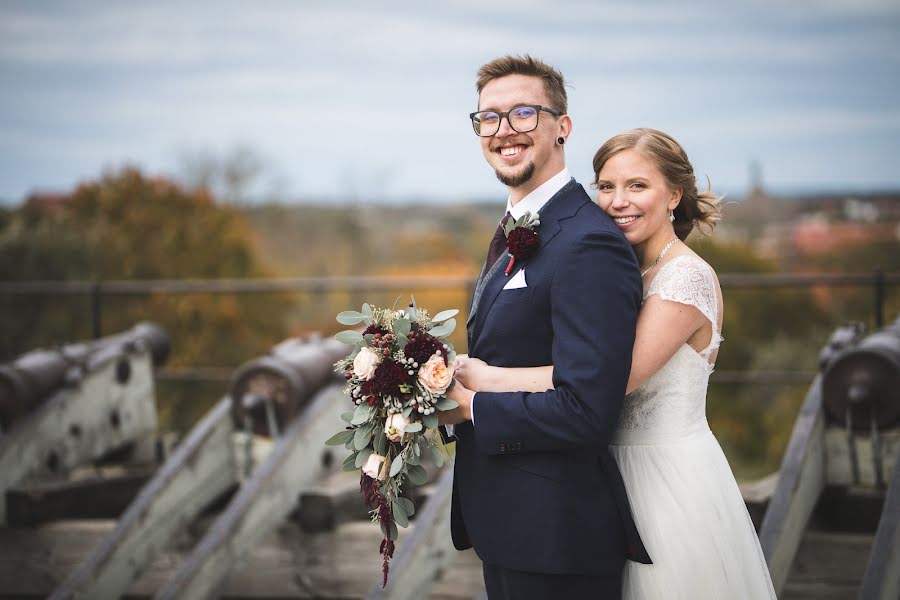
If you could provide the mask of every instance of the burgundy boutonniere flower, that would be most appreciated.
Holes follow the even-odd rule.
[[[536,228],[540,223],[539,218],[527,211],[523,216],[516,220],[510,219],[505,226],[508,253],[510,254],[510,260],[505,270],[505,275],[508,276],[512,270],[517,260],[525,260],[534,254],[539,244],[539,238]]]

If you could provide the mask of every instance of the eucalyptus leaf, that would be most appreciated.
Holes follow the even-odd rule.
[[[388,440],[383,431],[376,431],[374,438],[374,446],[375,450],[378,454],[385,455],[387,451],[388,445]]]
[[[360,468],[365,464],[369,457],[372,453],[372,450],[368,448],[365,448],[358,453],[355,462],[355,467]]]
[[[440,312],[431,319],[433,323],[439,323],[457,315],[460,311],[457,309],[448,309]]]
[[[408,343],[408,337],[405,335],[398,334],[394,337],[396,341],[400,350],[404,349]]]
[[[404,497],[398,497],[394,502],[403,503],[405,512],[409,517],[415,514],[415,506],[413,502],[409,499]]]
[[[443,455],[439,449],[435,446],[431,446],[431,452],[435,465],[439,467],[443,466]]]
[[[366,315],[356,311],[343,311],[336,316],[336,320],[343,325],[356,325],[362,322],[366,319]]]
[[[363,427],[356,429],[354,436],[354,448],[357,450],[362,450],[366,448],[371,440],[371,435],[372,431],[371,428]]]
[[[340,417],[344,422],[350,423],[352,420],[354,413],[349,411],[341,414]]]
[[[429,332],[432,336],[437,337],[446,337],[450,335],[455,330],[456,326],[456,319],[449,319],[443,323],[431,329]]]
[[[385,523],[381,523],[381,529],[383,534],[393,540],[397,540],[398,536],[398,531],[396,523],[392,520],[386,528]]]
[[[450,410],[459,406],[457,402],[452,400],[448,398],[443,398],[434,404],[435,408],[442,411]]]
[[[401,336],[407,336],[411,328],[411,321],[407,318],[402,318],[394,321],[392,328],[394,335]]]
[[[394,519],[397,524],[401,527],[406,527],[409,525],[409,521],[408,516],[405,511],[405,506],[395,500],[392,504],[392,510]]]
[[[330,446],[337,446],[345,444],[349,440],[354,436],[353,430],[344,430],[339,432],[330,438],[325,442],[325,445]]]
[[[411,445],[412,452],[414,456],[419,457],[421,456],[421,451],[419,443],[415,443]]]
[[[358,405],[354,412],[351,424],[356,425],[360,425],[368,421],[370,417],[372,407],[370,407],[364,403],[359,405]]]
[[[424,485],[427,481],[427,473],[425,469],[418,465],[408,465],[407,475],[410,482],[414,485]]]
[[[406,406],[408,407],[403,408],[402,413],[404,417],[408,418],[413,410],[411,406]]]
[[[355,462],[358,453],[353,452],[343,461],[342,470],[345,471],[355,471],[359,467],[356,467]]]
[[[421,464],[421,462],[419,456],[415,454],[411,453],[407,455],[406,462],[406,463],[410,465],[417,465]]]
[[[423,415],[422,421],[425,427],[431,429],[435,429],[439,426],[438,415],[435,413],[427,415]]]
[[[390,467],[389,476],[392,477],[396,476],[403,468],[404,462],[402,454],[398,454],[392,461]]]
[[[364,342],[364,338],[360,332],[352,330],[349,330],[340,332],[333,337],[339,342],[350,345],[355,345]]]
[[[373,315],[373,311],[371,306],[367,303],[362,304],[362,309],[361,313],[365,316],[370,317]]]
[[[414,433],[422,431],[422,423],[414,422],[409,424],[404,427],[404,433]]]

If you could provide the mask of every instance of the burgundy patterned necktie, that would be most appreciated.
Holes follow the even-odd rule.
[[[490,244],[486,262],[486,270],[490,269],[506,249],[506,241],[505,226],[508,220],[513,217],[508,211],[501,221],[492,239]]]

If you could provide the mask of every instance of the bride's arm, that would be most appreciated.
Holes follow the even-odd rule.
[[[632,364],[626,393],[630,393],[665,365],[680,347],[709,322],[697,308],[676,302],[663,300],[654,294],[645,302],[639,314],[632,356]],[[504,368],[491,366],[478,359],[462,355],[456,358],[459,365],[454,376],[471,391],[502,392],[515,391],[542,392],[552,387],[553,365],[527,368]]]
[[[626,392],[630,393],[663,367],[681,347],[700,329],[710,323],[696,307],[677,302],[662,299],[657,295],[651,295],[644,304],[638,316],[635,341],[632,356],[632,364]]]

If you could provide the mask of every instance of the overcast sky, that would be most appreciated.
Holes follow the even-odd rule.
[[[33,190],[61,191],[129,162],[153,174],[178,174],[180,155],[202,151],[225,153],[241,145],[253,148],[266,164],[255,192],[288,200],[353,198],[372,201],[422,198],[440,201],[505,198],[505,192],[484,162],[466,114],[475,108],[474,75],[480,64],[503,53],[532,53],[559,67],[567,78],[574,129],[566,150],[569,167],[582,183],[590,180],[592,154],[607,137],[632,127],[651,126],[670,132],[686,147],[698,173],[710,175],[714,186],[739,195],[747,188],[751,160],[759,161],[766,186],[781,191],[900,189],[900,3],[896,0],[815,0],[739,2],[461,1],[435,3],[334,0],[330,2],[191,2],[0,2],[0,201],[19,202]]]

